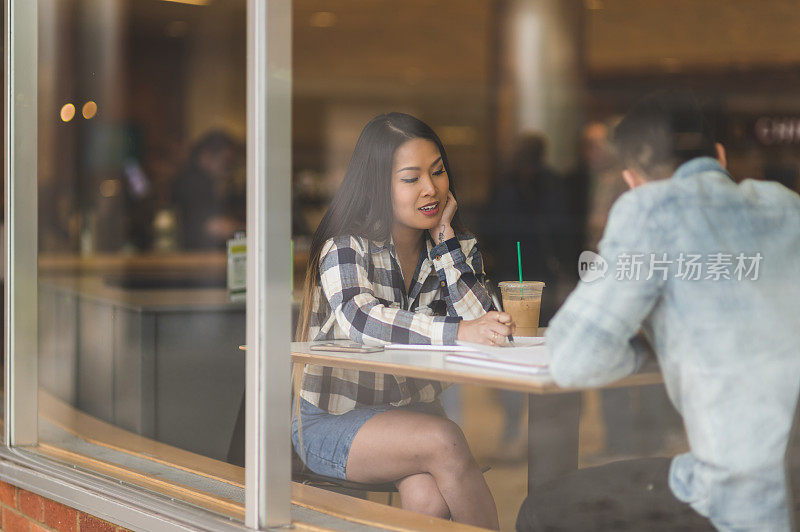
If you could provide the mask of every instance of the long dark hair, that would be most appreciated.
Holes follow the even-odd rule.
[[[438,136],[427,124],[408,114],[394,112],[375,116],[363,129],[357,141],[342,183],[315,232],[311,244],[305,280],[303,303],[296,336],[299,341],[307,340],[311,310],[315,289],[320,284],[319,265],[321,251],[326,241],[337,236],[352,235],[380,242],[390,239],[393,222],[393,212],[391,194],[391,178],[394,154],[401,145],[409,140],[419,138],[432,141],[438,147],[449,182],[449,191],[456,197],[453,177],[444,147]],[[451,224],[457,235],[466,232],[457,211]]]

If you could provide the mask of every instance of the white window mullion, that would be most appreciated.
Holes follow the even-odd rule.
[[[37,0],[4,0],[5,26],[4,30],[5,50],[5,164],[4,169],[5,189],[4,266],[5,280],[5,387],[4,391],[5,441],[11,446],[36,444],[38,437],[37,413],[38,363],[37,267],[38,245],[37,218],[37,67],[38,63]]]
[[[291,0],[248,0],[247,186],[247,244],[248,248],[247,279],[246,446],[246,526],[258,530],[290,523],[290,502],[289,367],[291,294],[290,279],[290,253],[291,91]]]

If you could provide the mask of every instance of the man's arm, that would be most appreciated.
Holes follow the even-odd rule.
[[[655,272],[650,276],[651,252],[658,257],[667,249],[656,249],[663,241],[663,230],[653,218],[651,209],[645,208],[639,200],[639,194],[629,193],[619,199],[612,209],[603,239],[600,244],[600,254],[609,265],[605,277],[589,283],[581,282],[548,325],[547,338],[552,357],[551,372],[559,386],[584,387],[606,384],[631,374],[641,365],[647,350],[641,339],[635,336],[660,297],[666,273]]]

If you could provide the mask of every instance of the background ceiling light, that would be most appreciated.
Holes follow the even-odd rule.
[[[88,120],[93,118],[96,114],[98,109],[97,104],[93,101],[87,101],[82,108],[82,116]]]
[[[74,118],[76,110],[74,104],[68,103],[61,107],[60,114],[61,121],[68,122]]]
[[[209,4],[211,0],[163,0],[163,1],[175,3],[179,3],[191,5],[195,5],[202,6],[207,5]]]
[[[336,25],[337,21],[337,17],[334,13],[323,11],[312,13],[310,20],[310,24],[312,27],[325,28],[332,27]]]

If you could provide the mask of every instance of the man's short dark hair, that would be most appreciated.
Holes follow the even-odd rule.
[[[716,157],[715,139],[709,124],[701,112],[699,104],[691,93],[677,91],[660,91],[646,96],[634,105],[615,129],[614,140],[625,167],[636,169],[643,173],[643,177],[650,179],[669,177],[679,165],[687,161],[700,156]]]

